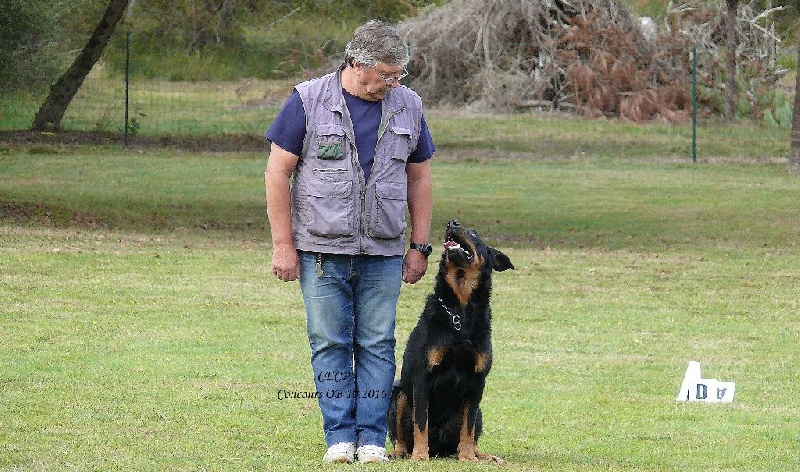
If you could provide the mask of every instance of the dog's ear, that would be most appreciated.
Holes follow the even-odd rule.
[[[489,254],[491,259],[492,265],[493,270],[500,272],[510,269],[515,269],[509,257],[502,252],[494,248],[489,247]]]

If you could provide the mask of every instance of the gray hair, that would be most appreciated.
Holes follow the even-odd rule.
[[[409,61],[409,51],[406,44],[394,28],[388,24],[377,20],[371,20],[356,28],[352,40],[345,46],[345,63],[352,66],[354,60],[367,67],[373,68],[380,62],[393,66],[406,66]]]

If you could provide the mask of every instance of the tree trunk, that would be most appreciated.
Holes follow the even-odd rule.
[[[726,43],[727,47],[726,62],[727,80],[725,114],[726,119],[731,120],[735,119],[736,99],[736,55],[737,43],[736,32],[737,10],[738,0],[726,0],[727,8],[727,12],[725,24],[726,28]]]
[[[71,101],[81,86],[86,77],[100,57],[124,12],[129,0],[109,0],[108,6],[93,34],[67,71],[50,87],[50,92],[34,118],[31,128],[34,131],[59,130],[61,126],[61,121]]]
[[[790,170],[800,179],[800,67],[797,72],[792,127],[791,134],[790,157]],[[800,31],[797,40],[797,48],[798,64],[800,64]]]

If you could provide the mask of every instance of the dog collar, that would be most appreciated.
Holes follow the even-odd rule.
[[[457,314],[453,314],[450,310],[445,304],[441,297],[437,297],[441,305],[451,319],[453,327],[456,331],[460,331],[462,326],[461,323],[461,317]]]

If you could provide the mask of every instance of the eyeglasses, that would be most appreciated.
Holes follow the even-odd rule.
[[[399,82],[410,74],[405,68],[395,76],[390,76],[385,74],[381,72],[376,69],[376,72],[386,84],[390,84],[395,81]]]

